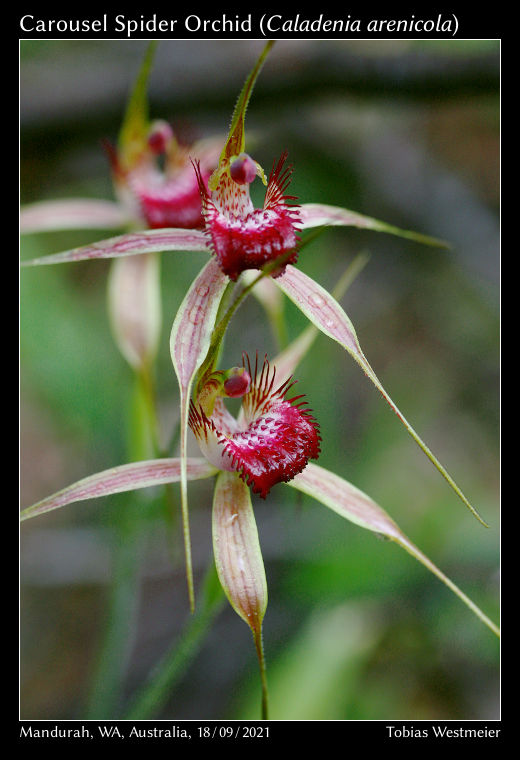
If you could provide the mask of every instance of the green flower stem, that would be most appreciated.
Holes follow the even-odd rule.
[[[199,369],[195,383],[195,396],[205,383],[210,374],[214,371],[229,322],[237,309],[253,289],[257,282],[270,274],[286,262],[292,254],[292,250],[284,253],[264,266],[257,277],[239,293],[228,307],[229,289],[224,295],[226,299],[226,309],[222,317],[222,309],[219,310],[209,349],[206,358]],[[319,235],[325,229],[320,227],[313,231],[300,246],[300,250],[305,245]]]
[[[267,674],[261,628],[259,631],[254,633],[254,640],[258,658],[262,689],[262,701],[261,712],[262,720],[268,720],[268,715],[269,711],[268,706],[268,701]]]
[[[138,692],[125,715],[125,719],[144,719],[152,717],[157,714],[170,695],[174,686],[183,675],[199,649],[214,619],[222,607],[225,598],[213,562],[207,570],[200,602],[195,612],[189,618],[185,629],[180,638],[174,642],[169,650],[163,658],[156,666],[145,686]]]
[[[94,671],[94,675],[87,703],[86,719],[113,719],[117,714],[122,683],[132,644],[138,605],[139,563],[143,547],[142,522],[141,518],[143,504],[130,497],[126,503],[120,503],[116,520],[116,545],[113,555],[113,579],[108,606],[108,614],[104,636]]]
[[[116,717],[118,709],[125,670],[132,646],[139,599],[139,573],[145,538],[146,516],[150,502],[147,497],[136,492],[117,499],[114,520],[115,547],[113,553],[113,580],[108,603],[108,613],[105,630],[87,702],[87,719],[110,719]],[[131,462],[158,455],[158,430],[151,368],[136,375],[129,413],[128,449]]]
[[[137,375],[137,381],[139,385],[136,394],[136,402],[142,406],[142,424],[138,426],[138,430],[137,435],[140,440],[136,440],[134,445],[136,450],[140,449],[144,446],[146,450],[142,456],[149,456],[151,451],[156,458],[160,458],[163,454],[160,443],[160,428],[157,413],[155,382],[153,375],[153,368],[150,363],[146,363]],[[139,451],[134,451],[135,457]]]
[[[289,341],[287,328],[284,311],[280,310],[274,315],[269,315],[270,319],[271,327],[279,352],[280,351],[287,347]]]

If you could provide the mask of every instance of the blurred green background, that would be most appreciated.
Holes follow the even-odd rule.
[[[255,157],[267,170],[285,148],[295,168],[290,191],[303,202],[331,203],[450,241],[453,250],[434,249],[381,234],[345,228],[329,229],[300,253],[299,266],[330,291],[356,253],[369,251],[371,260],[342,300],[366,355],[389,394],[490,525],[487,530],[474,519],[415,444],[360,369],[339,346],[321,335],[295,375],[322,429],[321,464],[349,480],[384,507],[405,533],[497,623],[499,588],[499,49],[498,41],[278,41],[258,81],[245,121]],[[253,498],[270,591],[264,633],[273,719],[495,719],[499,717],[499,643],[445,586],[402,550],[349,523],[312,500],[280,484],[265,501]],[[21,717],[29,719],[85,718],[89,714],[108,719],[123,716],[137,691],[189,622],[178,515],[165,515],[161,493],[139,493],[80,503],[25,523],[21,530]],[[24,507],[88,474],[127,461],[128,412],[134,381],[111,336],[106,307],[107,260],[21,271],[21,500]],[[68,197],[113,198],[102,138],[116,138],[127,94],[146,48],[143,41],[21,41],[20,54],[21,202]],[[151,116],[168,119],[185,139],[226,133],[237,94],[263,44],[258,41],[170,41],[160,43],[150,83]],[[226,603],[215,618],[188,665],[151,718],[258,719],[260,686],[250,631]],[[165,441],[177,418],[178,392],[167,345],[171,324],[186,289],[208,258],[204,253],[162,254],[163,333],[156,374]],[[249,298],[231,324],[222,366],[239,363],[242,351],[277,354],[276,343],[257,300]],[[211,561],[211,480],[190,486],[194,571],[198,585]],[[114,234],[77,231],[26,236],[22,240],[22,260],[52,253]],[[290,338],[306,326],[303,316],[288,301],[285,310]],[[114,581],[125,577],[127,594],[114,620]]]

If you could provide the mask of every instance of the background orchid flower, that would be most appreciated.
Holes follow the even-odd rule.
[[[116,145],[105,141],[117,201],[78,198],[36,202],[22,206],[20,213],[20,231],[24,234],[53,230],[74,229],[132,229],[169,227],[184,228],[200,228],[203,224],[199,186],[189,159],[198,159],[202,176],[206,182],[218,161],[221,138],[205,138],[188,146],[178,141],[170,124],[163,120],[152,120],[149,115],[147,88],[156,47],[153,41],[148,47],[129,97]]]
[[[148,82],[157,43],[150,42],[130,94],[116,146],[105,140],[117,202],[84,198],[37,202],[22,207],[20,214],[20,231],[25,234],[44,231],[83,228],[153,228],[174,227],[184,229],[203,227],[200,183],[206,183],[218,159],[221,139],[203,139],[187,147],[178,141],[169,122],[150,119],[147,94]],[[109,277],[109,314],[116,343],[131,366],[139,373],[149,374],[151,362],[157,349],[161,326],[160,293],[160,264],[155,251],[129,259],[119,259],[113,262]],[[199,168],[199,177],[195,176],[191,162],[196,157]]]
[[[159,251],[213,251],[219,260],[222,270],[229,269],[234,280],[245,269],[258,269],[286,252],[288,261],[296,261],[297,229],[327,226],[351,226],[384,232],[435,246],[447,246],[445,242],[420,233],[408,231],[347,209],[315,203],[294,206],[286,202],[297,199],[284,194],[290,179],[291,167],[284,167],[287,153],[274,161],[269,183],[261,166],[245,152],[245,115],[257,78],[273,45],[271,40],[265,46],[243,87],[235,107],[228,136],[214,172],[208,171],[216,159],[216,142],[204,143],[198,148],[180,150],[166,125],[149,123],[146,113],[146,88],[153,48],[149,49],[130,100],[119,140],[119,146],[112,159],[116,188],[126,206],[133,210],[131,217],[138,222],[138,213],[150,228],[161,228],[161,233],[142,231],[121,236],[42,258],[23,262],[26,266],[101,258],[113,258]],[[53,205],[23,207],[21,214],[21,232],[29,232],[51,228]],[[250,198],[249,187],[257,175],[267,187],[263,210],[255,210]],[[174,175],[171,179],[156,168],[157,151],[163,151],[167,158],[166,167],[172,166]],[[200,198],[195,203],[196,187],[202,195],[205,222],[198,215]],[[174,198],[175,173],[180,171],[179,198]],[[190,219],[185,223],[169,224],[177,213]],[[188,156],[197,163],[194,170],[188,167]],[[84,213],[86,226],[90,226],[86,204]],[[186,234],[185,228],[205,227]],[[80,223],[79,208],[74,227]],[[62,220],[64,212],[55,216]],[[70,224],[75,220],[71,211]]]

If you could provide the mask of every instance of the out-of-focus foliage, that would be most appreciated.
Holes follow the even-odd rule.
[[[342,205],[394,224],[452,241],[452,251],[436,250],[374,233],[345,229],[329,229],[301,253],[299,266],[330,291],[354,254],[368,249],[371,261],[341,302],[354,323],[368,359],[393,399],[449,470],[491,527],[486,530],[471,516],[409,437],[355,363],[336,345],[320,336],[301,366],[297,388],[306,394],[324,435],[320,462],[370,494],[420,547],[492,618],[498,620],[498,142],[497,43],[492,41],[404,42],[279,41],[258,83],[248,113],[248,134],[255,139],[255,156],[265,168],[286,148],[295,167],[291,191],[302,200]],[[264,631],[273,718],[326,719],[490,719],[498,717],[498,645],[496,639],[440,582],[398,548],[377,539],[289,489],[277,487],[265,501],[253,499],[270,591]],[[188,614],[178,516],[166,519],[161,494],[135,493],[131,510],[122,496],[74,506],[24,525],[21,535],[22,569],[22,718],[81,718],[106,620],[116,522],[126,512],[143,526],[134,551],[141,582],[131,629],[122,707],[185,625]],[[133,377],[111,338],[106,305],[107,261],[88,262],[23,271],[21,278],[22,496],[23,507],[87,474],[126,462]],[[112,197],[110,176],[100,140],[117,134],[129,86],[142,58],[142,42],[21,42],[21,202],[60,197]],[[252,58],[250,41],[161,42],[151,80],[151,115],[170,119],[187,138],[227,132],[229,115]],[[223,608],[194,662],[157,718],[257,718],[259,686],[256,661],[248,630],[229,608]],[[201,253],[162,254],[163,333],[156,370],[164,438],[168,438],[178,412],[177,386],[168,350],[168,332],[182,297],[208,256]],[[221,366],[239,363],[242,351],[277,354],[277,347],[257,300],[249,298],[231,325]],[[194,484],[190,492],[195,575],[199,582],[211,557],[211,482]],[[109,236],[90,232],[41,233],[22,240],[22,258],[33,258]],[[407,88],[427,61],[437,76],[437,88]],[[306,326],[302,317],[288,301],[285,308],[290,338]],[[446,66],[446,57],[474,73],[473,86],[457,87],[456,66]],[[352,61],[374,73],[365,90],[354,84]],[[306,77],[314,56],[323,62],[323,89]],[[216,97],[207,98],[209,72]]]

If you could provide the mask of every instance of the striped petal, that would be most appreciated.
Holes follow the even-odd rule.
[[[109,469],[83,479],[21,511],[21,520],[25,520],[75,502],[97,498],[117,493],[125,492],[179,481],[181,474],[181,464],[179,459],[157,459],[127,464]],[[193,458],[186,461],[186,475],[188,480],[197,480],[212,476],[217,471],[204,459]]]
[[[203,251],[208,250],[205,234],[199,230],[170,229],[166,228],[157,230],[146,230],[130,233],[59,253],[27,261],[22,262],[22,266],[47,265],[93,259],[111,258],[163,251]]]
[[[383,387],[361,350],[355,330],[350,320],[340,305],[324,288],[302,272],[289,265],[283,275],[273,280],[308,318],[315,325],[324,333],[336,341],[350,353],[389,404],[412,437],[468,508],[481,523],[486,524],[445,469],[418,435],[396,406]]]
[[[211,259],[201,271],[192,284],[178,311],[172,327],[170,338],[170,351],[173,365],[179,382],[180,394],[181,433],[180,442],[181,472],[181,503],[183,518],[187,573],[191,607],[194,607],[193,586],[191,570],[191,547],[189,529],[187,491],[187,424],[191,389],[196,374],[208,351],[220,301],[228,282],[215,260]]]
[[[450,247],[447,242],[419,233],[405,230],[378,220],[344,208],[321,204],[310,203],[300,205],[301,229],[322,226],[350,226],[382,232],[413,240],[419,243],[440,247]]]
[[[413,544],[386,512],[364,493],[339,476],[311,462],[305,470],[289,483],[292,487],[309,495],[350,521],[364,528],[391,539],[413,556],[450,588],[476,616],[498,636],[499,629],[466,595]]]

